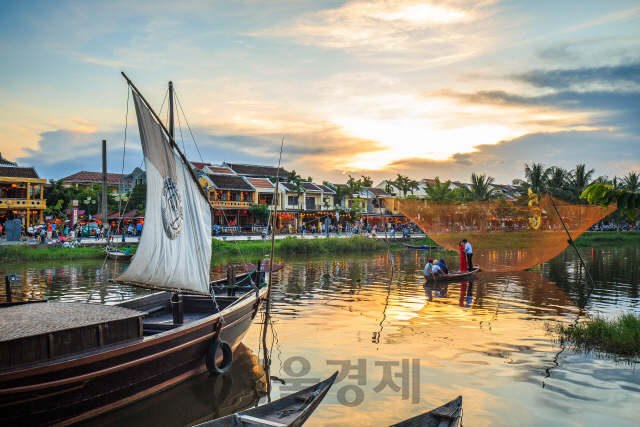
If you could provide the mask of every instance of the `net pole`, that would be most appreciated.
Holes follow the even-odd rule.
[[[581,262],[582,266],[584,266],[585,270],[593,289],[595,287],[595,283],[584,261],[581,256],[577,247],[567,227],[562,218],[552,197],[548,195],[549,199],[550,199],[555,210],[569,238],[568,240],[569,244],[573,247]]]

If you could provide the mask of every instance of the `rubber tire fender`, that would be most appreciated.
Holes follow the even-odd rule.
[[[218,340],[217,339],[209,348],[206,353],[205,360],[208,371],[213,373],[220,374],[227,372],[232,364],[233,354],[232,348],[227,342]],[[222,350],[222,361],[219,367],[216,361],[216,354],[218,350]]]

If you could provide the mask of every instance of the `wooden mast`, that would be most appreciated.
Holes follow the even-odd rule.
[[[213,208],[210,201],[204,189],[199,182],[189,162],[178,146],[173,137],[169,132],[153,109],[141,93],[123,71],[121,73],[129,85],[139,96],[149,110],[169,139],[170,144],[178,153],[184,164],[189,171],[192,178],[196,184],[202,195],[209,204],[211,211]]]
[[[173,85],[172,81],[169,81],[168,86],[169,84],[169,110],[170,108],[169,115],[169,133],[172,139],[174,136],[174,92]]]

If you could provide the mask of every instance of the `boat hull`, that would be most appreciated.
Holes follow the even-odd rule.
[[[111,252],[108,251],[107,254],[108,258],[112,259],[117,261],[128,262],[133,258],[134,254],[131,254],[127,255],[123,253]]]
[[[428,246],[410,245],[403,243],[406,249],[415,250],[425,250],[434,251],[439,250],[442,248],[438,246]]]
[[[165,389],[205,370],[205,355],[212,343],[218,339],[225,341],[235,350],[251,325],[266,294],[265,288],[259,294],[253,293],[237,304],[222,311],[224,322],[220,330],[220,314],[211,315],[158,334],[59,359],[54,359],[49,362],[23,366],[9,371],[0,372],[0,418],[3,426],[18,425],[66,425],[96,416]]]
[[[447,275],[432,277],[434,276],[424,276],[427,283],[432,283],[455,281],[460,281],[469,280],[475,277],[475,273],[476,273],[482,270],[476,266],[475,270],[465,272],[455,273],[451,273]]]

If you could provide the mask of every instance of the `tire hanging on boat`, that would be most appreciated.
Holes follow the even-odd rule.
[[[211,345],[206,354],[205,360],[208,371],[213,373],[220,374],[224,373],[230,369],[233,357],[233,352],[231,346],[224,341],[217,340]],[[222,360],[219,366],[216,362],[216,355],[218,350],[222,350]]]

